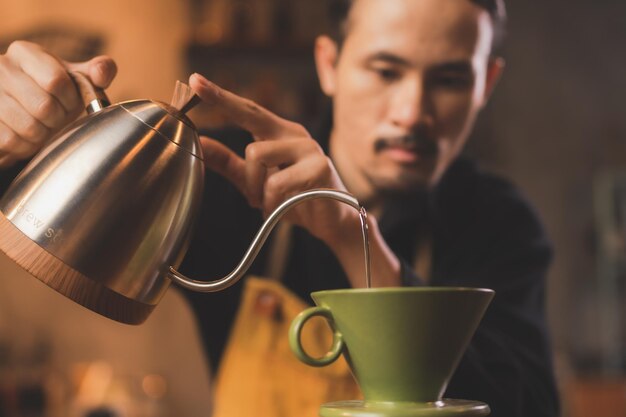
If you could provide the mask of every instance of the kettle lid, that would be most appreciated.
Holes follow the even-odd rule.
[[[140,121],[164,137],[198,158],[202,160],[202,151],[199,143],[197,129],[193,123],[186,115],[169,105],[158,101],[148,100],[134,100],[119,103],[118,105]]]

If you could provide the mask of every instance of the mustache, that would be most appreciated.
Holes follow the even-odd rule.
[[[428,138],[426,133],[417,131],[419,132],[414,132],[404,135],[378,138],[374,143],[374,149],[376,153],[380,152],[388,148],[400,148],[417,152],[424,155],[430,155],[435,156],[438,152],[438,148],[436,142]]]

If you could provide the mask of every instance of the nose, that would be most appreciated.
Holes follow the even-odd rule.
[[[417,126],[423,124],[428,124],[432,122],[431,106],[430,106],[426,89],[422,80],[418,79],[411,79],[399,86],[395,92],[392,101],[390,111],[390,116],[392,121],[395,126],[409,130],[411,130]]]

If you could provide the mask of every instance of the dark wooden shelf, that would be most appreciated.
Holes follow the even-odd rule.
[[[236,43],[230,44],[215,44],[211,45],[195,43],[191,43],[187,48],[187,56],[193,63],[207,59],[235,59],[258,60],[270,60],[274,59],[283,60],[302,60],[308,63],[312,61],[313,57],[313,44],[292,44],[288,43],[284,44],[279,43],[265,44]]]

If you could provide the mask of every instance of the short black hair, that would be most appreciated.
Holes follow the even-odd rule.
[[[502,45],[505,35],[507,15],[504,0],[468,0],[487,11],[491,17],[494,27],[494,35],[492,45],[492,53],[497,52]],[[330,35],[340,44],[343,42],[346,32],[346,22],[351,8],[355,0],[330,0],[329,7],[329,15],[331,31]]]

